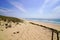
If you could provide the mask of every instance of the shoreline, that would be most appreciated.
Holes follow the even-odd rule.
[[[45,22],[33,21],[27,20],[30,22],[32,22],[38,24],[51,28],[55,29],[60,31],[60,25],[55,23],[51,23]]]
[[[50,23],[60,25],[60,22],[52,21],[46,21],[42,20],[44,21],[40,20],[34,20],[24,19],[30,21],[41,22]]]
[[[47,22],[43,21],[39,21],[31,20],[26,20],[29,21],[39,23],[45,23],[57,25],[60,25],[59,23]]]

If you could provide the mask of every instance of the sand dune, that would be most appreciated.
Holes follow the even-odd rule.
[[[0,40],[51,40],[52,33],[51,30],[44,28],[43,27],[31,24],[32,23],[29,23],[34,21],[24,21],[23,23],[19,22],[20,23],[9,22],[9,23],[2,21],[0,21]],[[60,31],[60,25],[57,25],[49,23],[45,23],[41,22],[42,23],[38,22],[34,22],[35,23],[39,23],[37,24],[43,25],[49,27],[54,28]],[[56,33],[54,33],[54,40],[57,40],[56,35]],[[11,26],[6,26],[9,25]],[[6,27],[7,27],[7,28],[6,29]],[[60,35],[59,34],[59,36],[60,36]]]

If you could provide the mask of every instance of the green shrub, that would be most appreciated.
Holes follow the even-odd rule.
[[[19,22],[23,23],[23,20],[13,17],[9,17],[0,15],[0,20],[2,20],[10,22],[11,21],[15,23],[15,22]]]

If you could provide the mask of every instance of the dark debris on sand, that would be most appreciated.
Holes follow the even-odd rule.
[[[0,30],[3,31],[3,29]]]
[[[20,32],[18,30],[17,32],[13,32],[13,34],[16,34]]]
[[[19,31],[16,32],[19,33]]]
[[[16,32],[13,32],[13,34],[16,34]]]
[[[8,24],[5,24],[5,26],[8,26]]]
[[[6,30],[7,28],[11,28],[13,26],[6,24],[5,23],[6,28],[5,26]]]

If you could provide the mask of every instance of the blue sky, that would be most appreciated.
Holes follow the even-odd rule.
[[[60,18],[60,0],[0,0],[0,15],[3,15],[10,16],[18,17],[21,18],[19,17],[24,18]]]

